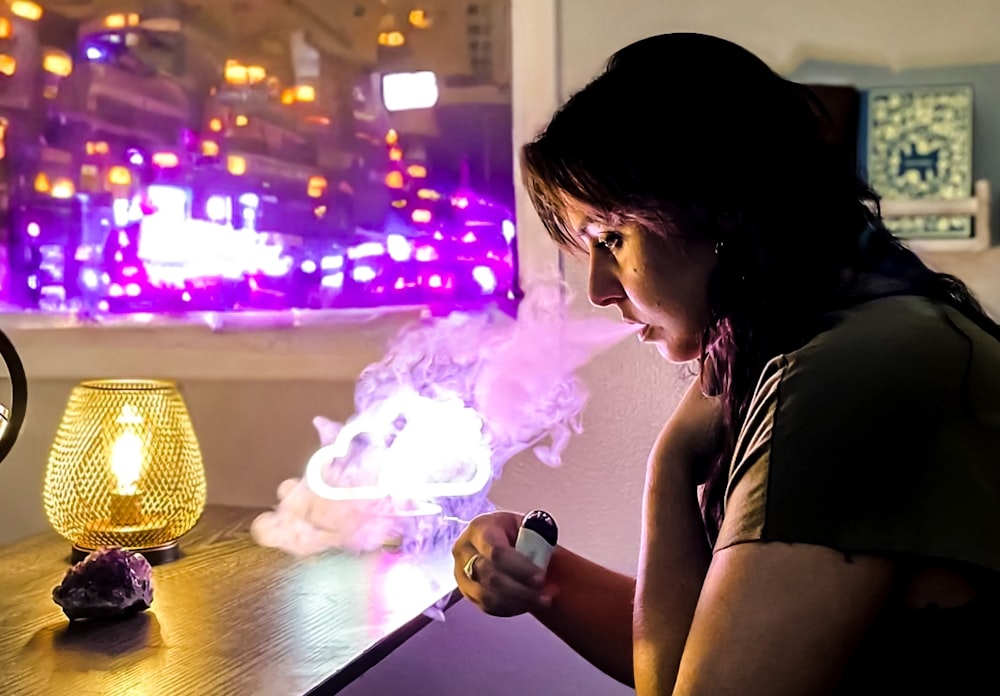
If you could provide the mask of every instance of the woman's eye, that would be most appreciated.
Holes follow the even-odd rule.
[[[595,246],[600,249],[609,250],[614,250],[620,246],[622,239],[618,233],[611,232],[607,232],[600,235],[595,242]]]

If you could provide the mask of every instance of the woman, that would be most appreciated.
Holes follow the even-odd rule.
[[[1000,332],[959,280],[930,270],[888,233],[878,213],[878,199],[831,140],[823,108],[806,88],[781,78],[744,49],[715,37],[673,33],[640,41],[613,55],[603,73],[566,103],[522,154],[525,183],[536,210],[555,241],[589,259],[589,296],[594,305],[617,307],[624,320],[644,325],[641,336],[672,362],[697,361],[701,373],[660,435],[648,461],[638,575],[635,581],[558,548],[545,578],[512,549],[520,516],[502,511],[476,518],[454,546],[456,576],[463,595],[496,616],[531,612],[587,659],[642,694],[705,694],[962,693],[981,681],[989,694],[1000,692],[1000,681],[989,669],[997,648],[1000,527]]]

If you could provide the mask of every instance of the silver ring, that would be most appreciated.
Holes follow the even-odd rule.
[[[463,568],[463,572],[468,579],[473,582],[477,582],[479,581],[476,570],[476,562],[483,558],[483,555],[479,553],[475,553],[466,563]]]

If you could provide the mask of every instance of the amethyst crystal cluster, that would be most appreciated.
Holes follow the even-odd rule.
[[[149,608],[152,601],[152,570],[150,564],[141,554],[118,548],[107,548],[95,551],[68,570],[60,585],[53,589],[53,601],[60,606],[70,620],[117,617],[130,615]]]

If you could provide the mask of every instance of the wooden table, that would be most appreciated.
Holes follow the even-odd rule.
[[[196,528],[181,540],[182,559],[154,568],[154,597],[150,610],[118,623],[70,624],[50,595],[68,568],[69,543],[51,532],[0,549],[0,692],[5,696],[137,696],[143,694],[170,696],[258,696],[336,693],[430,621],[423,613],[428,607],[452,603],[456,596],[449,549],[418,557],[380,553],[359,556],[335,553],[299,560],[278,550],[258,547],[249,536],[249,524],[260,510],[209,506]]]

